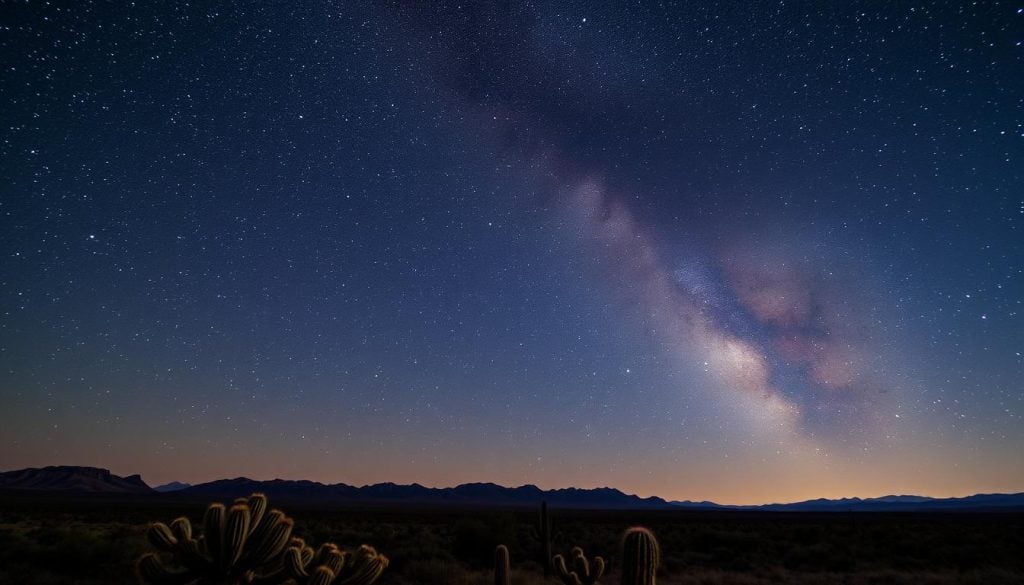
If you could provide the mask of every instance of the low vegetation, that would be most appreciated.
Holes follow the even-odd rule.
[[[836,584],[994,585],[1024,582],[1024,514],[889,514],[859,513],[629,512],[551,510],[547,530],[535,510],[355,508],[316,509],[298,504],[275,502],[288,510],[292,526],[283,555],[257,569],[268,569],[288,554],[307,575],[291,575],[306,583],[331,555],[371,554],[360,546],[367,542],[386,567],[376,585],[530,585],[643,583],[700,585],[789,583],[797,585]],[[191,539],[198,545],[207,531],[246,525],[240,501],[217,512],[202,513],[204,502],[194,500],[90,498],[75,499],[0,497],[0,583],[104,585],[137,584],[144,557],[159,561],[163,570],[173,574],[192,569],[175,561],[174,542]],[[253,567],[233,573],[227,568],[247,557],[245,543],[222,546],[227,536],[223,531],[216,558],[208,548],[198,547],[207,562],[221,568],[217,578],[259,572]],[[258,503],[248,499],[244,503],[249,509],[247,540],[261,521],[256,521]],[[650,574],[642,572],[634,562],[656,563]],[[647,527],[632,537],[622,535],[634,524]],[[160,529],[153,520],[179,518]],[[334,559],[334,576],[344,572]]]

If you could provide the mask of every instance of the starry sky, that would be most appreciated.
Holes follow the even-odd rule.
[[[610,486],[645,496],[744,503],[903,493],[944,496],[1024,490],[1024,274],[1024,6],[1017,2],[465,2],[68,2],[4,2],[0,10],[0,468],[90,464],[157,483],[245,476],[362,484],[389,481],[445,487],[473,480],[550,488]]]

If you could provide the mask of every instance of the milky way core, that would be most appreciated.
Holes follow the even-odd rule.
[[[473,481],[564,487],[610,486],[646,496],[739,503],[910,493],[939,496],[1024,490],[1024,325],[1021,318],[1024,202],[1023,12],[1003,2],[854,3],[842,6],[759,2],[597,6],[587,2],[329,5],[276,2],[220,7],[61,2],[5,4],[0,36],[0,468],[90,464],[157,483],[243,476],[362,484],[387,481],[441,486]]]

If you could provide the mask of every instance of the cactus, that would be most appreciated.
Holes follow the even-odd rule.
[[[605,560],[599,556],[594,557],[593,568],[580,547],[575,547],[571,550],[572,564],[572,570],[568,570],[564,557],[559,554],[551,559],[558,576],[565,585],[595,585],[603,574],[605,569]]]
[[[378,553],[373,547],[362,545],[354,554],[342,550],[332,543],[326,543],[315,552],[300,539],[296,539],[286,552],[284,562],[286,578],[292,579],[300,585],[307,585],[318,582],[329,574],[331,579],[325,583],[337,585],[369,585],[378,579],[389,564],[387,557]]]
[[[308,585],[330,585],[337,576],[328,568],[323,566],[319,566],[305,583]]]
[[[346,553],[346,562],[339,572],[335,584],[340,585],[369,585],[378,579],[389,564],[388,557],[378,553],[373,547],[363,544],[353,553]]]
[[[622,547],[622,562],[621,585],[656,585],[656,571],[660,562],[660,549],[654,534],[648,529],[641,527],[628,528],[624,535]]]
[[[158,554],[146,553],[136,562],[136,574],[141,582],[155,585],[226,584],[278,585],[287,582],[303,585],[369,585],[378,578],[388,565],[388,559],[365,544],[354,553],[347,553],[331,543],[323,544],[317,552],[302,539],[292,537],[294,522],[278,509],[267,512],[267,499],[261,494],[254,494],[249,498],[238,498],[230,508],[218,503],[210,504],[204,516],[202,537],[193,538],[191,523],[184,517],[173,520],[169,526],[159,522],[151,525],[147,532],[150,543],[160,551],[171,554],[172,566],[166,566]]]
[[[507,546],[503,545],[498,545],[495,551],[495,570],[494,581],[495,585],[510,585],[510,558]]]
[[[174,570],[165,566],[158,555],[149,553],[140,558],[137,564],[138,578],[145,583],[248,583],[261,574],[257,572],[279,560],[291,535],[294,522],[277,509],[266,515],[267,499],[263,494],[254,494],[249,498],[237,499],[230,509],[219,503],[210,504],[203,519],[204,533],[199,539],[193,537],[191,524],[187,518],[176,518],[169,526],[159,522],[151,525],[147,532],[150,543],[160,551],[171,553],[174,562],[185,570]]]
[[[545,578],[550,577],[552,572],[552,555],[551,532],[551,522],[548,513],[547,501],[542,501],[539,520],[542,551],[541,552],[541,563],[544,569],[544,574]]]

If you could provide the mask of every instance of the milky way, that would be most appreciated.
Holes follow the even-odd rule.
[[[157,483],[241,476],[446,485],[469,481],[587,487],[608,485],[645,495],[744,503],[904,492],[938,496],[1023,489],[1024,327],[1021,321],[1024,122],[1020,97],[1024,12],[1006,3],[925,2],[920,5],[745,3],[598,5],[586,2],[350,5],[146,6],[76,2],[5,4],[0,39],[0,401],[0,466],[95,465]]]
[[[680,383],[679,392],[701,392],[738,408],[746,424],[772,431],[779,444],[821,443],[834,447],[850,441],[861,445],[892,434],[887,416],[878,416],[879,409],[891,408],[892,401],[879,397],[890,390],[880,379],[895,379],[897,372],[878,371],[878,360],[860,329],[872,329],[870,322],[852,313],[862,301],[850,275],[837,274],[822,258],[812,258],[793,244],[788,234],[762,235],[755,241],[749,234],[772,227],[762,219],[755,220],[725,246],[693,245],[678,257],[666,258],[658,243],[657,230],[639,219],[630,207],[628,192],[616,193],[603,183],[603,168],[593,168],[556,145],[571,142],[546,123],[545,102],[496,99],[465,92],[481,120],[503,120],[494,126],[494,135],[531,176],[539,178],[555,204],[555,211],[569,218],[564,228],[578,235],[576,244],[603,264],[602,285],[617,290],[621,301],[676,365],[686,371],[696,364],[716,383]],[[469,53],[483,53],[486,64],[510,61],[527,70],[503,78],[489,70],[470,69],[456,72],[456,88],[477,88],[480,78],[493,85],[496,94],[516,96],[533,93],[530,84],[543,84],[560,66],[544,59],[543,50],[527,41],[523,47],[475,45]],[[466,54],[448,55],[444,62],[466,63]],[[528,17],[520,32],[538,25]]]

